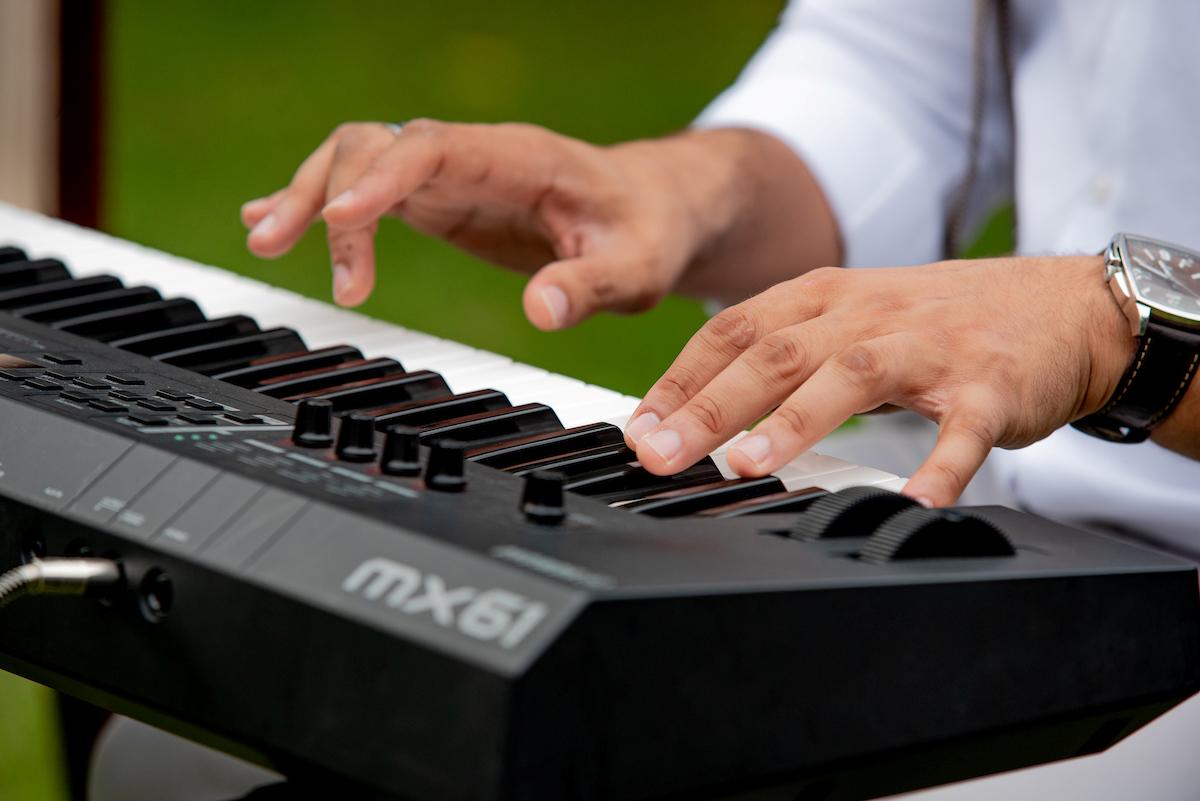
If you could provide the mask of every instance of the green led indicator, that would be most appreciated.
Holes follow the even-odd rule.
[[[174,440],[177,441],[184,441],[185,437],[180,434],[178,434],[174,436]]]
[[[191,440],[196,441],[197,441],[201,440],[201,436],[198,434],[192,434],[191,436]]]
[[[218,439],[218,435],[216,434],[209,434],[208,437],[209,440],[216,440]]]

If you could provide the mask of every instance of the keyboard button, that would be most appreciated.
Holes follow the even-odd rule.
[[[223,416],[237,424],[254,425],[263,423],[263,418],[259,415],[239,413],[237,412],[225,412]]]
[[[33,389],[43,391],[53,391],[60,390],[64,387],[60,383],[42,378],[30,378],[24,381],[24,386]]]
[[[178,409],[174,404],[151,398],[148,398],[137,402],[137,406],[156,412],[174,412]]]
[[[27,368],[10,368],[8,369],[0,369],[0,377],[13,381],[24,381],[30,378],[42,375],[39,370]]]
[[[70,400],[85,403],[98,397],[94,392],[67,388],[60,393],[60,397]]]
[[[82,364],[82,360],[77,357],[55,353],[48,353],[43,355],[43,359],[54,364],[65,365],[78,365]]]
[[[105,382],[82,376],[79,376],[74,379],[73,383],[78,386],[86,389],[100,391],[111,389],[111,386]]]
[[[177,417],[181,420],[191,424],[200,426],[215,425],[219,422],[217,418],[211,415],[192,413],[180,413]]]
[[[184,401],[191,397],[191,394],[185,391],[168,388],[162,388],[156,393],[158,396],[171,401]]]
[[[73,380],[74,374],[64,372],[56,370],[46,370],[43,374],[45,377],[56,380],[65,382],[69,382]]]
[[[165,426],[170,423],[170,419],[159,415],[133,411],[128,414],[128,418],[135,423],[145,426]]]

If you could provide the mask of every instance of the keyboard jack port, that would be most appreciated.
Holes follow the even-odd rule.
[[[147,571],[138,586],[138,608],[144,619],[152,623],[158,623],[164,620],[170,613],[174,603],[174,588],[172,580],[162,569],[155,567]]]

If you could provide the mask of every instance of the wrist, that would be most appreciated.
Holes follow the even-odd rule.
[[[1134,300],[1124,293],[1114,281],[1106,281],[1104,258],[1098,256],[1075,259],[1076,279],[1073,285],[1081,287],[1083,296],[1089,298],[1090,314],[1089,382],[1079,413],[1081,417],[1100,411],[1112,399],[1136,351],[1139,331],[1138,311]]]

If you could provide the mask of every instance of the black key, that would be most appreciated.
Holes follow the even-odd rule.
[[[254,388],[256,392],[274,398],[296,399],[310,393],[333,389],[348,383],[384,376],[401,374],[405,370],[397,360],[386,358],[375,358],[347,362],[334,366],[314,369],[283,375],[266,380]]]
[[[80,358],[64,354],[48,353],[43,355],[44,360],[61,365],[78,365],[83,363]]]
[[[159,415],[133,411],[128,414],[128,418],[136,423],[146,426],[164,426],[169,424],[170,419]]]
[[[90,407],[106,412],[114,413],[127,411],[128,407],[123,404],[101,398],[97,398],[87,402]]]
[[[829,493],[825,490],[810,487],[787,492],[783,492],[712,508],[699,512],[700,517],[729,518],[751,515],[779,513],[793,513],[803,511],[813,501]]]
[[[507,397],[497,390],[481,390],[474,392],[425,400],[419,400],[371,411],[376,421],[376,429],[383,430],[394,425],[420,427],[448,421],[462,416],[512,407]]]
[[[418,371],[350,383],[332,390],[320,391],[287,399],[294,402],[309,398],[328,401],[332,404],[335,412],[359,411],[395,405],[415,400],[444,397],[451,394],[449,387],[439,374],[429,371]]]
[[[260,415],[231,412],[226,411],[223,415],[228,419],[239,424],[253,425],[263,423],[263,419]]]
[[[0,310],[40,304],[120,289],[123,285],[120,280],[112,276],[104,275],[80,279],[71,279],[4,290],[0,290]]]
[[[518,476],[524,476],[538,470],[546,470],[560,473],[567,479],[597,470],[629,464],[636,461],[636,453],[622,442],[616,444],[601,446],[561,456],[555,456],[513,466],[506,471]]]
[[[45,377],[60,381],[69,382],[76,376],[74,374],[56,370],[46,370],[43,374]]]
[[[618,427],[604,423],[595,423],[558,432],[552,432],[526,437],[495,445],[472,447],[467,454],[467,459],[494,468],[502,469],[530,462],[564,455],[607,445],[616,445],[623,442],[623,434]]]
[[[700,462],[674,475],[662,476],[651,474],[639,465],[611,467],[578,476],[565,483],[564,489],[589,496],[606,503],[632,500],[671,490],[697,486],[723,480],[723,476],[710,457],[706,457]]]
[[[509,441],[515,437],[551,431],[561,431],[563,427],[558,417],[551,408],[542,404],[525,404],[520,406],[468,415],[421,428],[420,443],[426,445],[447,438],[466,443]]]
[[[260,333],[221,342],[187,348],[153,356],[157,360],[205,375],[211,375],[247,366],[259,359],[266,357],[288,353],[295,353],[306,350],[303,340],[294,330],[286,328],[274,328]]]
[[[146,287],[137,287],[89,294],[80,297],[63,299],[34,305],[17,307],[9,310],[13,315],[39,322],[50,323],[65,319],[148,303],[162,299],[156,290]]]
[[[151,356],[251,335],[260,331],[258,324],[252,319],[243,315],[236,315],[191,324],[162,331],[143,332],[111,341],[111,346],[143,355]]]
[[[100,312],[55,322],[52,327],[69,333],[105,342],[126,337],[137,331],[152,330],[164,330],[201,321],[205,318],[196,303],[190,299],[174,298],[121,309]]]
[[[25,251],[19,248],[11,246],[0,247],[0,264],[17,261],[27,261],[28,257]]]
[[[183,401],[191,397],[190,393],[184,391],[171,388],[165,388],[158,390],[157,395],[168,400],[175,401]]]
[[[77,376],[72,383],[78,386],[89,390],[104,391],[112,388],[108,383],[90,378],[86,376]]]
[[[203,411],[209,412],[218,411],[223,411],[225,407],[221,404],[207,399],[196,396],[190,396],[185,402],[187,406]]]
[[[177,407],[171,403],[152,398],[148,398],[137,401],[137,406],[156,412],[172,412],[177,411]]]
[[[219,422],[217,418],[211,415],[196,413],[181,413],[177,415],[179,419],[194,425],[215,425]]]
[[[143,378],[136,376],[112,374],[107,374],[105,379],[115,384],[126,386],[137,386],[144,385],[145,381]]]
[[[52,259],[39,259],[37,260],[13,261],[5,263],[0,263],[0,288],[5,289],[48,283],[70,279],[70,273],[60,260]]]
[[[60,383],[42,378],[30,378],[24,381],[24,386],[33,389],[43,391],[53,391],[60,390],[64,387]]]
[[[0,369],[0,378],[3,378],[14,381],[23,381],[31,377],[42,375],[42,372],[33,372],[31,368],[7,368],[5,369]]]
[[[781,480],[773,476],[726,480],[684,489],[673,490],[651,496],[623,505],[621,509],[655,517],[673,517],[696,514],[705,510],[784,491],[784,486]]]
[[[355,347],[340,345],[299,353],[286,354],[259,359],[249,365],[224,372],[213,374],[213,378],[247,388],[252,388],[269,379],[285,375],[329,367],[363,358],[362,353]]]

